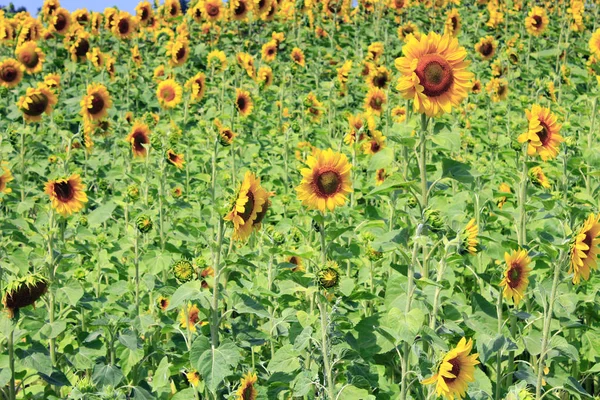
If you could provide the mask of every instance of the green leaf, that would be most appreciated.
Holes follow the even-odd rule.
[[[194,280],[183,284],[173,294],[169,305],[166,311],[170,311],[174,309],[187,302],[196,298],[201,294],[200,290],[201,286],[199,281]]]
[[[121,367],[124,375],[128,376],[132,369],[137,364],[143,359],[144,355],[144,351],[142,348],[136,349],[131,349],[127,347],[123,347],[119,353],[118,351],[119,363]]]
[[[171,399],[172,400],[187,400],[194,399],[195,395],[196,389],[192,388],[187,388],[183,390],[176,393]]]
[[[117,206],[114,202],[109,201],[96,209],[89,214],[87,219],[88,221],[88,226],[93,227],[98,226],[103,223],[110,218]]]
[[[92,378],[93,382],[98,386],[102,387],[107,386],[117,387],[124,377],[122,371],[117,367],[113,365],[97,364],[93,368]]]
[[[383,328],[387,333],[391,334],[396,341],[395,346],[401,341],[412,343],[417,335],[424,321],[425,315],[420,309],[413,309],[407,314],[397,308],[393,307],[382,320],[381,328]]]
[[[209,339],[204,336],[198,336],[194,341],[190,350],[189,355],[189,360],[192,365],[197,365],[199,359],[205,351],[211,348],[211,344]]]
[[[168,356],[164,356],[160,362],[155,372],[154,372],[152,384],[153,391],[157,392],[166,387],[168,392],[170,385],[169,377],[170,379],[170,367],[171,365],[168,360]]]
[[[27,353],[23,351],[16,351],[18,357],[22,359],[21,361],[24,366],[28,368],[32,368],[38,372],[48,375],[52,374],[52,365],[50,357],[48,355],[38,352],[27,355]]]
[[[442,176],[454,179],[462,183],[471,183],[474,181],[474,177],[477,176],[468,164],[467,164],[450,159],[442,159]]]
[[[589,399],[593,399],[594,397],[589,394],[576,379],[572,377],[568,377],[568,378],[564,385],[565,389],[571,393],[576,395],[581,398]]]
[[[59,335],[66,330],[66,321],[62,320],[61,321],[57,321],[50,324],[46,324],[40,329],[39,333],[41,338],[46,340],[55,338]]]
[[[280,372],[287,373],[291,373],[295,371],[300,368],[299,355],[294,349],[293,345],[289,344],[286,344],[276,351],[269,363],[267,368],[271,373]]]
[[[75,307],[80,299],[84,296],[84,290],[81,285],[76,281],[71,281],[58,289],[58,293],[62,293],[66,298],[69,304],[73,307]]]
[[[368,171],[375,171],[382,168],[389,168],[394,160],[394,155],[393,151],[391,147],[387,147],[374,154],[371,158],[369,164]]]
[[[213,350],[212,348],[203,353],[198,360],[197,369],[204,380],[208,389],[214,394],[224,378],[232,373],[232,367],[238,364],[241,357],[238,349],[235,344],[228,342],[224,342],[217,348]]]
[[[367,399],[369,395],[369,391],[365,389],[361,389],[356,387],[352,385],[347,385],[349,386],[344,386],[342,390],[338,394],[338,398],[342,398],[346,400],[358,400]],[[343,397],[339,396],[343,393]]]
[[[262,318],[269,318],[269,314],[267,310],[259,303],[253,298],[248,295],[241,293],[236,293],[235,297],[239,298],[239,301],[235,303],[234,308],[238,313],[243,314],[254,314]]]

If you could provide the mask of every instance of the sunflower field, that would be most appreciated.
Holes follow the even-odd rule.
[[[440,399],[507,400],[600,399],[600,176],[598,101],[600,93],[600,0],[358,0],[215,0],[140,2],[133,13],[109,7],[103,13],[64,9],[57,0],[46,0],[38,14],[0,12],[0,391],[2,399],[126,399],[345,400]]]

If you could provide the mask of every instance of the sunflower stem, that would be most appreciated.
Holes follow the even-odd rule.
[[[333,381],[328,344],[328,320],[326,299],[324,295],[319,295],[318,306],[321,319],[321,341],[324,369],[324,377],[327,385],[326,390],[330,400],[335,400],[335,387]],[[326,243],[325,236],[326,236],[324,219],[326,215],[322,214],[323,220],[320,224],[320,230],[321,260],[322,268],[325,266],[327,258],[326,253]]]
[[[596,97],[595,96],[592,102],[592,110],[590,128],[589,133],[588,131],[587,144],[588,148],[590,149],[592,148],[593,138],[595,130],[595,122],[596,118],[597,102],[598,98]]]
[[[540,357],[538,361],[537,372],[536,393],[535,400],[541,400],[542,385],[545,361],[549,339],[553,308],[560,277],[561,268],[565,260],[565,252],[561,250],[561,253],[558,262],[555,264],[553,281],[548,304],[545,307],[543,332]]]
[[[139,309],[140,305],[139,296],[139,285],[140,281],[139,276],[139,235],[137,227],[134,227],[135,232],[134,245],[134,254],[135,276],[135,295],[136,315],[140,316],[139,315]]]
[[[53,283],[55,276],[54,255],[53,243],[54,241],[54,212],[51,208],[49,218],[48,241],[49,269],[48,267],[50,282]],[[51,288],[48,292],[48,311],[50,325],[54,323],[54,317],[55,299]],[[57,365],[56,364],[55,343],[55,338],[49,338],[49,349],[51,361],[53,366]]]
[[[502,348],[498,350],[496,362],[496,377],[495,400],[500,400],[501,389],[502,385],[502,376],[501,372],[502,354]],[[503,319],[503,295],[501,291],[499,291],[498,296],[496,307],[497,315],[497,331],[499,336],[502,335]]]
[[[421,209],[424,213],[428,204],[428,190],[426,168],[426,152],[427,148],[426,143],[426,138],[429,119],[425,114],[421,114],[421,125],[419,149],[419,158],[418,160],[420,173],[421,187]],[[428,276],[428,272],[426,256],[427,252],[425,244],[422,245],[423,257],[422,274],[426,279]]]
[[[7,344],[9,360],[9,366],[11,374],[10,378],[9,389],[9,400],[16,400],[15,370],[15,366],[14,347],[14,331],[16,324],[11,327],[10,332],[7,337]]]
[[[212,349],[216,349],[219,344],[219,334],[218,327],[220,318],[218,309],[219,295],[219,280],[221,273],[220,262],[221,254],[221,250],[223,242],[224,226],[224,222],[221,217],[219,220],[219,227],[218,232],[216,253],[214,255],[213,266],[214,264],[214,278],[212,298],[211,309],[211,313],[212,321],[210,325]]]

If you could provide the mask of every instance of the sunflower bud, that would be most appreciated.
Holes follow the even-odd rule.
[[[34,304],[42,295],[46,293],[48,286],[48,280],[40,274],[30,274],[30,275],[11,281],[6,287],[2,302],[5,307],[8,311],[10,319],[14,316],[15,311],[21,308]]]
[[[335,287],[339,284],[340,276],[339,272],[337,268],[337,264],[333,262],[329,262],[326,267],[322,269],[317,273],[317,277],[319,286],[325,289],[330,289]]]
[[[383,258],[383,253],[380,252],[375,250],[375,249],[370,246],[368,246],[366,250],[366,252],[367,258],[371,261],[375,262]]]
[[[374,234],[371,232],[365,232],[361,235],[362,237],[363,242],[367,243],[372,242],[375,238]]]
[[[151,135],[150,141],[151,147],[160,152],[163,150],[163,145],[162,134],[158,132],[155,134]]]
[[[187,260],[183,259],[178,261],[173,265],[172,270],[173,268],[173,273],[177,280],[183,283],[192,280],[194,275],[194,268],[191,262]]]
[[[140,215],[136,220],[136,225],[139,231],[143,234],[147,233],[152,229],[153,225],[152,221],[149,217],[145,215]]]
[[[291,235],[292,240],[296,243],[298,243],[303,239],[302,234],[299,229],[294,227],[292,230]]]
[[[92,393],[96,392],[96,388],[91,378],[87,375],[85,375],[76,382],[75,386],[80,393]]]
[[[442,231],[444,227],[444,222],[440,215],[439,210],[433,209],[426,209],[424,212],[424,219],[427,225],[432,232],[437,233]]]
[[[127,196],[130,201],[134,201],[138,199],[140,194],[139,191],[139,187],[135,184],[131,184],[133,185],[129,185],[127,189]]]
[[[77,267],[73,273],[73,277],[78,280],[82,281],[85,280],[88,274],[88,270],[82,267]]]
[[[82,226],[86,226],[88,225],[88,221],[87,217],[82,215],[82,216],[79,217],[79,224]]]
[[[416,208],[418,204],[415,198],[411,196],[407,199],[407,203],[406,203],[408,207],[412,209]]]

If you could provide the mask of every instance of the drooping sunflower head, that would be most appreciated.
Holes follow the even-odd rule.
[[[506,299],[512,299],[512,300],[516,307],[524,297],[529,281],[528,277],[531,270],[529,267],[531,260],[527,254],[527,251],[521,249],[517,251],[513,250],[511,254],[507,253],[504,255],[506,266],[503,279],[499,285],[504,288],[503,290],[503,294]]]
[[[197,324],[201,322],[200,319],[200,309],[194,304],[188,303],[187,310],[182,309],[179,316],[180,327],[184,329],[188,329],[192,332],[197,332]]]
[[[25,69],[21,63],[14,59],[6,59],[0,63],[0,85],[9,88],[13,88],[17,86],[21,81],[23,77],[23,73]]]
[[[293,62],[303,68],[307,65],[306,64],[304,53],[300,48],[296,47],[292,50],[291,54],[291,58]]]
[[[241,184],[235,200],[233,203],[231,211],[224,217],[224,220],[233,222],[234,227],[233,240],[244,240],[248,238],[252,232],[253,228],[253,224],[258,223],[259,214],[266,208],[270,194],[260,185],[260,179],[256,178],[254,174],[248,171],[245,175],[244,179]]]
[[[416,112],[424,113],[429,116],[436,116],[451,112],[453,106],[458,106],[467,96],[470,82],[475,76],[467,70],[470,62],[465,60],[467,52],[464,47],[459,46],[457,39],[448,35],[441,36],[436,33],[432,32],[427,35],[423,35],[420,40],[412,37],[402,49],[404,56],[396,59],[395,65],[402,75],[398,82],[397,88],[402,94],[404,98],[413,100],[413,107]]]
[[[45,186],[45,192],[50,198],[53,207],[57,212],[63,216],[69,215],[75,212],[79,212],[84,207],[84,203],[88,201],[84,186],[78,173],[70,176],[71,177],[48,181]]]
[[[34,304],[40,297],[46,293],[49,283],[48,279],[39,274],[30,274],[30,275],[10,281],[4,290],[4,293],[2,299],[2,303],[7,310],[10,318],[13,318],[15,313],[20,309]]]
[[[527,32],[535,36],[539,36],[544,33],[549,23],[549,19],[546,12],[544,8],[538,6],[534,6],[531,10],[525,20],[525,24]]]
[[[256,400],[258,392],[254,386],[257,381],[257,377],[256,373],[250,372],[246,372],[248,373],[244,374],[241,380],[240,385],[236,393],[236,400]]]
[[[134,157],[146,157],[148,150],[147,146],[150,144],[150,128],[144,123],[140,122],[136,122],[133,126],[128,136],[127,135],[126,141],[130,143]]]
[[[590,271],[597,269],[597,259],[600,252],[600,212],[597,216],[591,213],[572,241],[570,252],[570,266],[569,273],[573,273],[573,284],[579,284],[582,278],[587,281],[590,275]]]
[[[528,142],[528,153],[530,156],[537,153],[544,161],[556,158],[557,157],[560,143],[564,141],[563,137],[559,133],[561,126],[557,121],[557,117],[551,112],[549,108],[542,107],[538,105],[533,105],[531,110],[526,110],[526,115],[529,122],[527,132],[521,134],[518,138],[519,143],[523,143]]]
[[[364,105],[365,110],[368,114],[381,115],[384,109],[385,105],[387,101],[387,96],[384,90],[377,87],[371,87],[368,92],[365,98]]]
[[[335,207],[344,205],[347,199],[346,195],[352,192],[351,173],[352,165],[348,162],[347,157],[343,154],[335,152],[332,149],[324,150],[315,149],[315,154],[308,156],[306,163],[308,167],[301,170],[303,178],[300,184],[296,189],[298,198],[303,204],[311,209],[326,210],[333,211]]]
[[[235,104],[236,108],[239,112],[242,117],[246,117],[252,113],[253,107],[253,102],[249,92],[238,88],[236,90],[236,95]]]
[[[261,55],[263,60],[268,63],[274,61],[276,57],[277,53],[277,42],[274,40],[270,40],[269,42],[265,43],[262,47],[261,51]]]
[[[24,119],[29,122],[36,122],[41,120],[43,114],[45,113],[49,115],[52,111],[57,102],[57,97],[48,87],[42,84],[38,84],[37,88],[28,88],[25,95],[21,97],[17,103],[17,105],[23,114]]]
[[[167,160],[173,165],[179,169],[182,169],[185,163],[184,156],[183,154],[178,154],[171,149],[170,149],[168,150],[167,151]]]
[[[488,36],[481,38],[477,44],[475,45],[475,49],[480,56],[484,60],[488,60],[494,57],[497,47],[497,42],[492,35],[488,35]]]
[[[0,172],[2,172],[0,175],[0,193],[2,193],[7,194],[12,192],[12,189],[8,187],[8,182],[12,181],[14,179],[10,170],[8,167],[8,163],[4,161],[0,164]]]
[[[45,56],[41,49],[40,49],[35,41],[27,41],[18,46],[15,52],[17,60],[24,66],[25,70],[28,74],[34,74],[40,72],[42,69],[43,64],[45,60]]]
[[[108,111],[112,106],[112,100],[105,86],[98,83],[93,83],[88,85],[86,94],[81,101],[80,105],[81,107],[81,113],[84,119],[93,120],[99,120],[104,118],[108,115]]]
[[[371,87],[375,87],[381,89],[385,89],[388,85],[391,80],[391,74],[389,70],[384,66],[380,66],[372,70],[369,75],[367,79],[367,84]]]
[[[461,242],[460,246],[459,253],[463,254],[468,253],[474,256],[477,252],[479,242],[477,237],[479,232],[478,227],[474,218],[469,221],[467,225],[464,229],[461,234]]]
[[[261,88],[265,89],[269,87],[271,85],[273,81],[273,72],[270,66],[261,66],[258,71],[257,74],[257,81],[261,86]]]
[[[340,279],[340,274],[338,265],[334,262],[330,261],[322,269],[318,271],[317,276],[317,280],[320,287],[324,289],[331,289],[335,288],[339,285]]]
[[[161,106],[166,109],[170,109],[175,107],[181,102],[182,98],[182,88],[173,78],[167,79],[159,83],[158,87],[156,92],[157,98]]]
[[[454,8],[449,12],[446,18],[444,29],[444,33],[448,35],[456,37],[460,33],[462,25],[461,18],[458,9]]]

